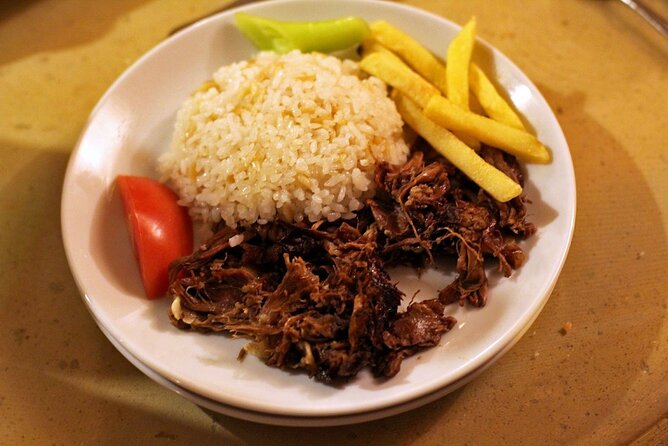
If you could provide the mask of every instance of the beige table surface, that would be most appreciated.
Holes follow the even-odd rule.
[[[226,1],[124,0],[101,2],[78,0],[26,0],[0,2],[0,444],[166,445],[171,444],[361,444],[627,444],[659,444],[668,442],[668,130],[668,43],[624,6],[611,0],[428,0],[407,2],[461,23],[476,14],[480,35],[509,56],[537,84],[557,114],[570,145],[578,183],[577,225],[569,258],[549,302],[526,336],[506,355],[474,381],[441,400],[400,416],[349,427],[301,429],[260,425],[209,413],[145,377],[115,350],[92,321],[76,289],[64,255],[59,222],[61,188],[67,161],[91,108],[116,77],[138,57],[166,37],[172,28],[225,5]],[[668,16],[667,0],[646,1]],[[565,322],[573,323],[566,336],[559,332]]]

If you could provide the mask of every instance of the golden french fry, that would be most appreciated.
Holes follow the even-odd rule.
[[[446,80],[447,88],[447,98],[454,104],[465,110],[469,110],[469,67],[472,53],[475,41],[476,21],[475,16],[467,23],[453,40],[448,47],[447,54]]]
[[[470,110],[469,103],[469,67],[475,40],[476,21],[473,17],[462,29],[449,45],[447,53],[446,82],[448,94],[447,96],[450,101],[464,110]],[[459,133],[455,133],[457,137],[469,146],[475,149],[479,148],[480,142],[468,135]]]
[[[380,52],[374,52],[364,57],[360,62],[360,67],[368,73],[379,78],[416,102],[423,108],[432,96],[440,94],[438,90],[431,84],[412,70],[400,59],[390,52],[378,51]]]
[[[420,75],[429,81],[444,94],[446,93],[445,66],[428,50],[412,37],[390,24],[381,20],[370,24],[371,33],[373,38],[401,58]]]
[[[520,195],[522,191],[522,187],[503,173],[480,157],[476,152],[461,141],[453,134],[426,117],[420,109],[419,106],[401,94],[392,94],[398,110],[405,122],[427,141],[440,153],[473,181],[498,201],[505,202]]]
[[[490,118],[502,123],[521,130],[526,130],[521,120],[514,110],[500,94],[481,68],[472,62],[469,71],[469,85],[471,90],[477,98],[483,109]]]
[[[439,95],[434,95],[428,102],[424,109],[424,114],[430,119],[450,130],[465,133],[487,144],[505,151],[528,161],[540,163],[549,163],[551,158],[549,151],[537,138],[527,132],[520,130],[479,115],[461,109]]]
[[[374,39],[370,38],[363,41],[361,47],[361,54],[363,58],[370,54],[376,52],[387,52],[392,53],[389,49]]]
[[[459,139],[463,142],[468,146],[477,151],[480,147],[480,141],[477,140],[469,135],[459,132],[454,133],[457,137]]]

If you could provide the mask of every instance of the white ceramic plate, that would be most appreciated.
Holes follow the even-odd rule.
[[[559,124],[539,91],[515,65],[483,41],[477,44],[475,59],[498,79],[541,140],[552,150],[554,161],[548,165],[527,165],[531,220],[539,226],[537,235],[522,245],[528,253],[528,263],[507,280],[490,271],[491,290],[487,307],[481,310],[452,306],[449,310],[459,321],[457,326],[443,338],[440,345],[405,361],[398,376],[381,382],[365,372],[343,387],[330,387],[309,379],[304,374],[290,373],[267,367],[251,356],[242,362],[235,360],[244,341],[221,336],[190,333],[172,328],[166,316],[169,299],[151,301],[145,300],[124,223],[119,199],[112,186],[118,173],[156,177],[155,159],[167,149],[176,110],[187,96],[220,66],[249,57],[255,50],[233,26],[233,10],[205,20],[167,40],[139,60],[118,79],[96,106],[71,158],[65,180],[62,201],[62,230],[68,261],[87,306],[104,332],[119,346],[148,369],[194,395],[244,411],[299,418],[341,417],[387,409],[438,394],[490,362],[514,343],[543,308],[564,263],[573,232],[575,212],[575,180],[569,150]],[[348,1],[278,1],[250,5],[243,10],[270,17],[288,20],[311,20],[356,15],[372,20],[382,18],[406,30],[436,53],[441,53],[460,27],[443,19],[420,10],[388,2]],[[418,279],[412,271],[395,271],[393,276],[409,297],[418,287],[423,294],[432,293],[451,281],[452,273],[431,271]]]
[[[225,415],[260,423],[284,426],[303,427],[314,427],[335,426],[366,422],[399,414],[408,411],[437,400],[467,383],[476,377],[490,366],[518,341],[526,330],[522,330],[515,338],[493,357],[481,366],[458,380],[447,385],[434,392],[400,404],[368,412],[358,412],[346,415],[317,417],[311,416],[298,416],[280,415],[253,411],[227,405],[204,397],[179,386],[148,367],[132,355],[107,332],[102,324],[100,324],[101,330],[118,350],[122,354],[143,373],[155,381],[201,407]],[[529,328],[529,323],[525,328]]]

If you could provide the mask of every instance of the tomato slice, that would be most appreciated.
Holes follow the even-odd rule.
[[[164,295],[168,287],[168,268],[170,263],[179,257],[191,254],[193,247],[192,223],[186,208],[177,205],[178,196],[162,183],[148,178],[133,176],[118,176],[116,183],[120,192],[126,219],[135,254],[137,259],[144,289],[148,298],[153,299]]]

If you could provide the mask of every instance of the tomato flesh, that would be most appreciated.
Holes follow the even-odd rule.
[[[151,300],[166,294],[168,286],[168,266],[173,260],[192,253],[193,243],[192,223],[186,208],[179,206],[177,202],[178,198],[174,192],[160,182],[145,177],[129,176],[119,176],[116,182],[122,199],[126,220],[146,295]]]

